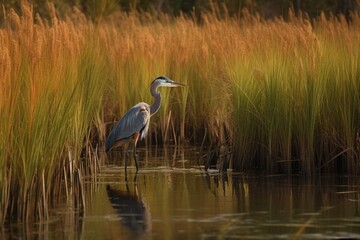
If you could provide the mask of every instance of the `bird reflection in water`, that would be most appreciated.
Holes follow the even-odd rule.
[[[126,191],[120,190],[113,187],[108,184],[106,188],[108,197],[111,204],[121,219],[123,224],[135,234],[142,234],[148,232],[151,228],[150,215],[144,203],[138,193],[137,185],[134,185],[134,191],[132,194],[129,188],[128,184],[126,184]]]

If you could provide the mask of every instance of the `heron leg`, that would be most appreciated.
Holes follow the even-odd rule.
[[[138,171],[138,165],[137,156],[138,156],[136,152],[137,144],[140,134],[141,133],[138,133],[134,134],[133,141],[134,139],[134,147],[133,156],[135,161],[136,169],[136,175]]]
[[[136,169],[136,174],[138,171],[138,167],[137,156],[138,156],[136,152],[136,142],[134,145],[134,149],[133,156],[135,161]]]
[[[127,163],[130,153],[129,154],[130,148],[130,144],[128,144],[127,147],[125,155],[125,180],[127,183]]]

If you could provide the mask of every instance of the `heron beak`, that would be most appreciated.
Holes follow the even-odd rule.
[[[172,82],[172,85],[175,87],[190,87],[188,85],[181,83],[177,82],[173,81],[175,82]]]

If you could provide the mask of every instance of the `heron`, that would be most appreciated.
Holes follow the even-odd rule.
[[[158,87],[184,87],[188,85],[180,83],[173,80],[165,76],[160,76],[153,80],[150,86],[150,90],[151,94],[154,98],[154,101],[152,105],[150,105],[144,102],[139,103],[130,108],[126,114],[122,117],[111,131],[105,143],[106,151],[107,152],[117,147],[123,146],[127,144],[127,147],[125,155],[125,178],[127,181],[127,162],[130,155],[130,143],[133,142],[133,156],[135,161],[136,169],[136,175],[139,169],[138,165],[136,149],[137,145],[139,139],[144,139],[148,133],[151,115],[152,116],[159,111],[161,104],[161,94],[158,90]]]

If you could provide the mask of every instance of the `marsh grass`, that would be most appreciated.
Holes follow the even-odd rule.
[[[343,21],[335,19],[326,20],[322,17],[319,21],[323,26],[314,28],[308,23],[300,24],[297,22],[278,22],[273,26],[259,22],[252,28],[255,32],[260,28],[262,33],[268,27],[272,28],[269,38],[273,37],[275,41],[263,43],[271,53],[258,54],[254,53],[252,57],[242,62],[236,59],[228,72],[233,83],[234,120],[237,125],[237,132],[235,136],[239,145],[238,152],[241,160],[235,163],[242,169],[251,169],[258,168],[264,170],[268,173],[281,172],[302,172],[308,176],[322,171],[326,168],[332,172],[355,172],[359,171],[357,138],[359,115],[359,69],[358,64],[359,54],[357,41],[359,37],[354,28]],[[280,30],[276,25],[282,26]]]
[[[106,61],[96,41],[88,40],[84,47],[84,37],[92,38],[95,30],[88,35],[85,30],[93,26],[83,26],[84,30],[80,33],[75,30],[75,25],[70,22],[59,22],[54,14],[50,22],[44,22],[38,17],[38,24],[33,24],[34,17],[30,6],[23,5],[21,17],[13,12],[8,13],[9,26],[1,31],[4,56],[3,71],[8,74],[2,76],[2,85],[1,106],[0,110],[3,121],[1,125],[1,183],[2,190],[1,201],[4,205],[1,212],[2,221],[8,216],[18,216],[18,219],[25,220],[35,217],[40,218],[46,217],[49,198],[54,194],[60,194],[61,188],[53,188],[64,179],[70,179],[66,189],[68,195],[70,191],[81,191],[80,155],[88,130],[92,125],[97,126],[95,120],[99,113],[102,102],[104,81],[99,80],[106,71]]]
[[[151,16],[145,13],[118,13],[94,23],[76,10],[62,21],[56,17],[56,9],[49,4],[50,20],[43,19],[32,11],[31,6],[24,4],[21,13],[7,11],[4,26],[0,31],[0,151],[1,221],[13,214],[24,220],[33,216],[46,217],[50,199],[61,194],[76,198],[79,205],[84,204],[82,180],[84,175],[96,173],[100,160],[105,158],[103,144],[106,134],[129,108],[140,101],[152,102],[148,86],[156,76],[165,75],[191,86],[185,89],[163,89],[163,103],[159,113],[152,118],[150,134],[144,144],[176,143],[181,144],[188,142],[211,146],[210,151],[218,157],[234,154],[233,167],[242,171],[259,170],[266,173],[302,173],[311,176],[319,172],[340,172],[355,173],[359,172],[359,132],[360,76],[359,57],[360,47],[359,16],[354,14],[350,25],[342,19],[320,17],[312,22],[305,18],[295,18],[290,12],[288,21],[280,19],[265,21],[244,11],[239,18],[222,17],[216,12],[203,15],[200,22],[185,16],[174,18],[164,15]]]

